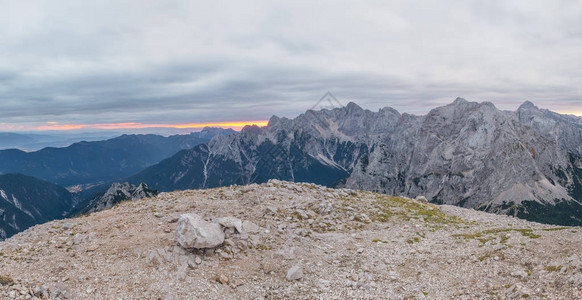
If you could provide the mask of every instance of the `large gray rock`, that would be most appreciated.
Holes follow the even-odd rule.
[[[192,214],[184,214],[179,218],[176,233],[177,241],[182,248],[189,249],[194,249],[214,248],[224,243],[225,235],[220,225],[216,223],[211,223],[204,220],[199,215],[191,213]]]
[[[250,221],[246,220],[242,222],[242,228],[244,232],[252,234],[258,233],[260,231],[260,227],[256,224]]]
[[[303,272],[300,266],[292,266],[288,271],[286,275],[286,280],[290,281],[297,280],[303,278]]]
[[[221,217],[215,219],[216,223],[217,223],[226,228],[235,228],[239,234],[242,232],[242,222],[240,219],[233,217]]]

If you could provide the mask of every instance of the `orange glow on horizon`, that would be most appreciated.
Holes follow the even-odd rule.
[[[162,128],[191,129],[200,129],[206,127],[212,127],[231,128],[235,130],[239,130],[248,125],[266,126],[269,122],[266,120],[257,120],[255,121],[245,121],[223,122],[194,123],[178,124],[148,124],[133,122],[110,123],[94,124],[59,124],[56,122],[49,122],[45,125],[29,127],[27,130],[43,131],[63,131],[85,129],[99,129],[108,130],[131,129]]]
[[[566,110],[562,110],[560,111],[556,111],[557,113],[562,114],[566,114],[573,115],[577,116],[582,117],[582,110],[574,111]]]

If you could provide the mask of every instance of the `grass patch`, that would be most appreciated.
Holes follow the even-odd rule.
[[[386,222],[395,217],[403,219],[407,221],[411,219],[422,219],[426,222],[432,224],[466,224],[467,222],[457,217],[448,215],[441,211],[436,205],[432,204],[419,203],[407,198],[399,197],[395,197],[384,195],[376,195],[375,198],[374,204],[378,212],[370,216],[371,219],[375,221]]]
[[[11,285],[15,282],[14,281],[11,277],[2,275],[0,275],[0,285]]]
[[[496,256],[500,259],[498,260],[502,260],[505,258],[504,253],[499,250],[495,251],[489,252],[478,258],[481,262],[490,258],[494,258]]]
[[[378,239],[373,239],[372,242],[375,243],[382,243],[387,244],[388,242],[389,241]]]
[[[556,227],[554,228],[547,228],[541,229],[544,231],[557,231],[569,229],[569,227]]]
[[[412,244],[420,242],[420,238],[419,237],[415,237],[411,239],[409,239],[406,241],[408,244]]]
[[[534,234],[532,229],[514,229],[514,230],[519,232],[523,235],[522,236],[528,237],[532,239],[536,239],[541,237],[541,235]]]
[[[559,272],[562,268],[564,266],[560,265],[558,266],[548,266],[544,268],[546,271],[551,272]]]
[[[506,243],[509,239],[509,235],[503,235],[502,234],[500,243],[502,244],[506,244]]]
[[[524,228],[526,229],[502,228],[496,228],[494,229],[490,229],[479,232],[473,233],[454,234],[451,236],[458,238],[463,238],[468,240],[473,239],[479,240],[483,244],[497,237],[494,236],[501,233],[505,233],[513,231],[519,232],[522,236],[527,237],[534,239],[541,237],[541,235],[535,234],[532,229]],[[503,235],[502,234],[500,244],[506,244],[509,239],[509,235]]]
[[[273,249],[272,248],[272,247],[265,245],[261,244],[257,246],[256,249],[259,250],[264,251]]]

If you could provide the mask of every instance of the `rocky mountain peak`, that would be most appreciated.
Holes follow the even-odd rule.
[[[271,117],[268,122],[267,127],[272,127],[278,125],[281,120],[281,118],[275,115],[271,116]]]
[[[518,110],[525,110],[534,109],[538,109],[538,107],[534,105],[535,104],[529,101],[525,101],[524,103],[519,106]]]
[[[349,102],[345,107],[346,111],[350,112],[351,113],[356,112],[363,111],[363,107],[362,109],[360,106],[353,102]]]
[[[252,125],[248,125],[244,126],[241,130],[241,133],[246,134],[255,134],[261,131],[261,127],[258,126],[254,124]]]
[[[226,129],[218,127],[205,127],[199,132],[194,132],[190,133],[191,136],[195,136],[199,138],[205,138],[210,139],[215,136],[224,135],[236,134],[237,132],[230,128]]]
[[[127,182],[121,183],[116,182],[110,185],[108,189],[96,195],[90,202],[83,211],[84,213],[101,211],[109,208],[123,201],[130,200],[138,200],[138,199],[154,197],[158,195],[158,191],[150,189],[145,183],[141,183],[137,186],[134,185]]]
[[[142,182],[135,188],[131,194],[131,200],[134,200],[144,198],[149,198],[157,196],[158,192],[155,190],[150,189],[147,185],[147,184]]]
[[[470,102],[465,99],[460,97],[458,97],[453,101],[452,105],[461,105],[469,103]]]

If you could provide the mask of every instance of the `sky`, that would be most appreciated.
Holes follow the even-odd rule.
[[[462,97],[470,101],[491,101],[500,109],[514,110],[527,99],[539,107],[582,116],[582,1],[452,1],[303,1],[65,0],[0,0],[0,131],[67,129],[113,129],[138,127],[191,126],[257,123],[261,125],[273,115],[292,117],[317,106],[318,100],[330,91],[341,106],[353,101],[370,111],[389,106],[403,112],[421,114]]]

